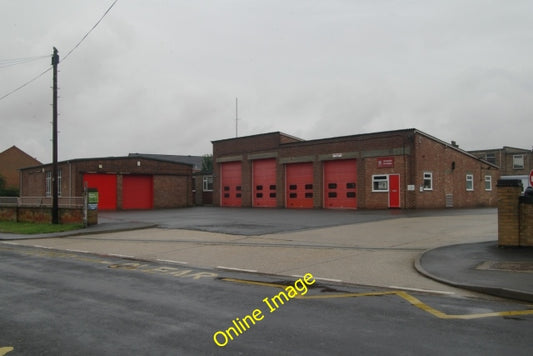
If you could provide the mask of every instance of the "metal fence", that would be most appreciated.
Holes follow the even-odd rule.
[[[52,207],[53,203],[52,201],[52,197],[40,196],[26,196],[22,197],[0,197],[0,207]],[[78,208],[83,207],[84,203],[84,197],[59,197],[58,202],[58,206],[61,208]]]

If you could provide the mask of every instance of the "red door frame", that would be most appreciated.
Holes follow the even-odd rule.
[[[390,174],[389,177],[389,208],[400,208],[400,174]]]

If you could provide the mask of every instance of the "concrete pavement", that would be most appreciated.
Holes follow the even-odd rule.
[[[141,213],[129,214],[129,218],[135,216],[134,222],[127,221],[128,214],[102,214],[104,223],[87,232],[97,233],[52,238],[40,236],[36,239],[11,241],[10,243],[66,250],[125,256],[130,258],[156,260],[183,266],[238,269],[287,276],[301,275],[311,273],[318,278],[348,283],[406,289],[418,289],[440,293],[465,296],[478,296],[477,291],[527,300],[533,295],[533,273],[527,269],[528,263],[533,264],[532,250],[503,251],[497,248],[497,217],[495,209],[440,211],[421,211],[391,215],[390,211],[367,213],[351,212],[361,220],[353,222],[347,213],[326,211],[328,218],[323,223],[297,230],[297,218],[305,219],[305,214],[298,212],[256,209],[217,209],[223,214],[234,214],[232,221],[238,221],[246,230],[255,225],[262,232],[280,216],[292,221],[288,224],[282,221],[279,225],[292,227],[279,232],[279,226],[274,229],[274,233],[241,235],[217,232],[202,231],[206,225],[232,225],[222,223],[210,224],[205,218],[196,232],[190,219],[185,223],[189,229],[171,228],[178,217],[165,210],[169,222],[165,224],[155,218],[143,218]],[[521,262],[519,272],[516,268],[503,270],[501,262]],[[155,223],[168,228],[153,228]],[[215,214],[216,210],[207,209],[208,214]],[[272,214],[263,220],[257,216]],[[5,234],[0,234],[0,239],[10,238]],[[315,213],[323,211],[311,211],[311,221]],[[120,228],[121,232],[114,232],[114,228]],[[128,226],[135,230],[124,231]],[[193,213],[201,215],[202,209]],[[476,292],[465,291],[468,287]]]

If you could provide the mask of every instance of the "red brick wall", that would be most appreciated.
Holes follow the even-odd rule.
[[[17,220],[17,208],[15,207],[0,207],[0,221],[5,221],[16,222]]]
[[[499,170],[445,144],[430,139],[422,135],[417,135],[415,139],[415,160],[416,164],[415,193],[415,203],[418,208],[444,208],[447,194],[453,194],[453,206],[463,208],[471,207],[496,206],[496,183],[499,177]],[[419,190],[423,186],[424,172],[431,172],[433,177],[433,190]],[[466,174],[472,174],[474,178],[474,191],[466,191]],[[492,191],[485,191],[485,178],[488,174],[492,177]]]
[[[359,185],[358,194],[361,200],[357,201],[361,203],[360,208],[375,209],[380,209],[387,208],[389,204],[389,192],[373,192],[373,175],[379,175],[400,174],[400,207],[403,208],[407,207],[407,182],[405,182],[407,175],[406,164],[409,160],[409,156],[387,156],[394,159],[394,167],[386,168],[378,168],[378,159],[381,157],[372,157],[363,159],[361,164],[357,166],[364,168],[363,174],[359,174]],[[361,190],[364,190],[364,196],[361,198]]]
[[[117,208],[122,209],[122,174],[154,175],[154,208],[168,208],[188,206],[192,205],[192,169],[190,165],[133,157],[122,157],[120,158],[113,158],[78,160],[60,163],[59,168],[62,173],[62,196],[83,196],[83,174],[88,173],[117,174]],[[46,172],[52,169],[52,165],[44,165],[38,168],[22,170],[22,196],[45,196]]]
[[[169,208],[186,207],[192,205],[192,177],[188,176],[158,175],[153,177],[154,190],[153,188],[154,196],[154,208]]]
[[[24,222],[49,224],[52,220],[51,208],[29,207],[2,207],[0,210],[0,221]],[[83,208],[59,208],[59,220],[61,224],[83,224]]]
[[[314,207],[318,208],[323,206],[323,161],[331,159],[357,159],[358,174],[357,191],[357,208],[387,208],[389,196],[386,192],[372,192],[372,175],[400,174],[400,204],[402,208],[444,208],[446,204],[446,194],[452,194],[454,207],[496,206],[496,182],[499,177],[498,169],[444,143],[413,130],[400,130],[398,131],[297,142],[275,145],[271,134],[213,142],[215,180],[214,203],[219,206],[220,170],[220,162],[225,162],[224,158],[240,160],[243,164],[242,178],[243,182],[243,206],[251,206],[251,163],[253,158],[261,154],[270,154],[277,157],[277,165],[278,206],[282,207],[285,203],[285,163],[300,162],[313,162],[314,172]],[[425,171],[433,173],[433,191],[419,190],[423,185],[423,175]],[[389,168],[378,168],[377,159],[381,157],[394,157],[394,166]],[[466,174],[472,174],[474,178],[474,192],[466,191]],[[485,175],[492,176],[492,191],[485,191]],[[415,190],[408,190],[407,186],[413,186]]]
[[[279,147],[281,140],[285,141],[289,140],[278,132],[263,134],[238,138],[222,140],[213,142],[213,152],[214,156],[229,155],[244,152],[252,152],[272,149],[276,149]]]

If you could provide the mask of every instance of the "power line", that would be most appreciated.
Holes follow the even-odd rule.
[[[0,68],[4,68],[15,65],[28,63],[31,62],[45,58],[49,58],[51,56],[49,55],[42,55],[44,56],[39,56],[23,58],[5,59],[0,59]]]
[[[78,48],[81,44],[89,35],[100,23],[104,18],[110,11],[118,1],[119,0],[115,0],[106,11],[102,16],[96,23],[82,38],[63,58],[62,61],[64,61],[69,57],[72,52]]]
[[[48,72],[53,68],[51,66],[46,69],[46,70],[39,74],[37,76],[25,83],[13,90],[4,95],[5,96],[0,97],[0,101],[11,95],[30,84],[38,79]]]
[[[62,59],[64,61],[72,52],[78,48],[81,44],[89,35],[100,23],[104,18],[110,11],[119,0],[115,0],[96,23],[81,39]],[[46,70],[39,74],[35,77],[15,89],[0,97],[0,101],[4,99],[30,84],[38,79],[51,70],[52,70],[52,65],[46,69]],[[25,59],[21,58],[23,59],[5,60],[10,65],[5,65],[5,67],[11,65],[20,64],[19,61],[24,61]],[[0,69],[3,65],[0,60]],[[50,57],[49,55],[45,56],[39,58]],[[27,57],[30,58],[38,58],[36,57]]]

